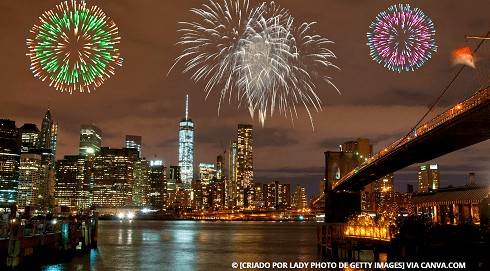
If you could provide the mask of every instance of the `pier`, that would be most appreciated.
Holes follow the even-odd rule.
[[[22,267],[31,257],[48,256],[71,255],[78,251],[82,252],[97,247],[98,227],[98,214],[91,217],[63,218],[58,218],[50,220],[24,221],[19,221],[13,220],[9,222],[0,222],[0,269],[5,270],[15,270]]]

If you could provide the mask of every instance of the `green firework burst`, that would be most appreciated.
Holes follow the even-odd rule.
[[[89,92],[99,86],[108,78],[114,74],[115,66],[123,64],[117,47],[119,43],[118,29],[114,22],[97,6],[87,7],[85,2],[78,3],[74,0],[70,2],[66,1],[58,5],[52,10],[45,12],[40,18],[40,24],[33,27],[30,32],[34,34],[34,39],[27,39],[28,52],[31,62],[31,72],[45,82],[47,78],[50,82],[50,86],[54,86],[57,90],[66,91],[70,93],[76,90]]]

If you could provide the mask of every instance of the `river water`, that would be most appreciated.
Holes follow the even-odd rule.
[[[68,262],[43,266],[41,270],[47,271],[70,270],[171,270],[184,271],[201,270],[205,271],[224,270],[234,270],[231,264],[243,262],[264,263],[285,262],[289,263],[302,262],[322,262],[322,258],[316,247],[316,227],[319,223],[311,222],[256,222],[246,221],[240,222],[196,221],[99,221],[98,248],[81,256],[73,258]]]

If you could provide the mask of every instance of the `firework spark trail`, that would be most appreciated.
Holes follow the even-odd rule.
[[[180,22],[184,27],[179,30],[183,35],[177,44],[186,47],[176,60],[169,73],[179,61],[185,61],[184,73],[192,72],[191,80],[206,82],[205,89],[207,97],[214,88],[221,88],[220,104],[228,95],[230,103],[233,95],[239,100],[239,106],[243,103],[249,110],[252,117],[258,112],[260,122],[263,126],[268,113],[272,115],[276,107],[286,116],[297,117],[296,104],[302,104],[306,109],[313,127],[309,106],[313,106],[317,111],[321,110],[321,102],[315,91],[315,81],[322,79],[337,89],[326,74],[324,68],[337,67],[328,60],[336,56],[324,46],[333,43],[319,35],[311,36],[307,35],[313,23],[303,23],[298,27],[294,27],[294,19],[287,10],[272,2],[265,2],[253,8],[249,4],[249,0],[224,0],[223,5],[211,1],[200,8],[194,8],[190,11],[199,17],[199,22]]]
[[[95,6],[88,8],[85,2],[77,3],[76,0],[62,2],[55,9],[45,12],[40,18],[40,24],[33,27],[30,32],[34,34],[34,39],[27,39],[28,52],[31,62],[31,69],[35,77],[39,77],[42,81],[50,80],[50,86],[54,86],[57,90],[66,91],[70,93],[76,90],[89,92],[99,86],[114,73],[115,65],[122,65],[122,60],[116,47],[120,40],[118,29],[114,22],[99,8]]]
[[[437,48],[434,41],[435,32],[433,22],[418,8],[411,9],[409,5],[393,5],[389,9],[378,14],[375,21],[371,23],[370,28],[373,30],[367,34],[368,40],[367,44],[370,48],[370,53],[373,59],[387,68],[394,71],[412,71],[421,67],[431,56],[432,52],[436,52]]]

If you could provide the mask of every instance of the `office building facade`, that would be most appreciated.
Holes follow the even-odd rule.
[[[19,129],[16,126],[15,121],[4,119],[0,119],[0,207],[7,207],[15,204],[17,200],[18,185],[19,177],[20,156],[21,144],[21,137]]]
[[[440,175],[439,168],[437,164],[427,164],[423,165],[420,165],[418,169],[418,192],[425,193],[431,191],[435,191],[439,188],[440,182]]]
[[[79,155],[84,156],[92,156],[100,153],[101,149],[102,135],[102,130],[96,126],[92,124],[82,124],[80,130],[80,138],[79,151]]]
[[[142,150],[142,138],[141,136],[133,135],[126,135],[125,144],[125,148],[133,148],[138,150],[138,158],[141,158],[142,156],[141,152]]]

